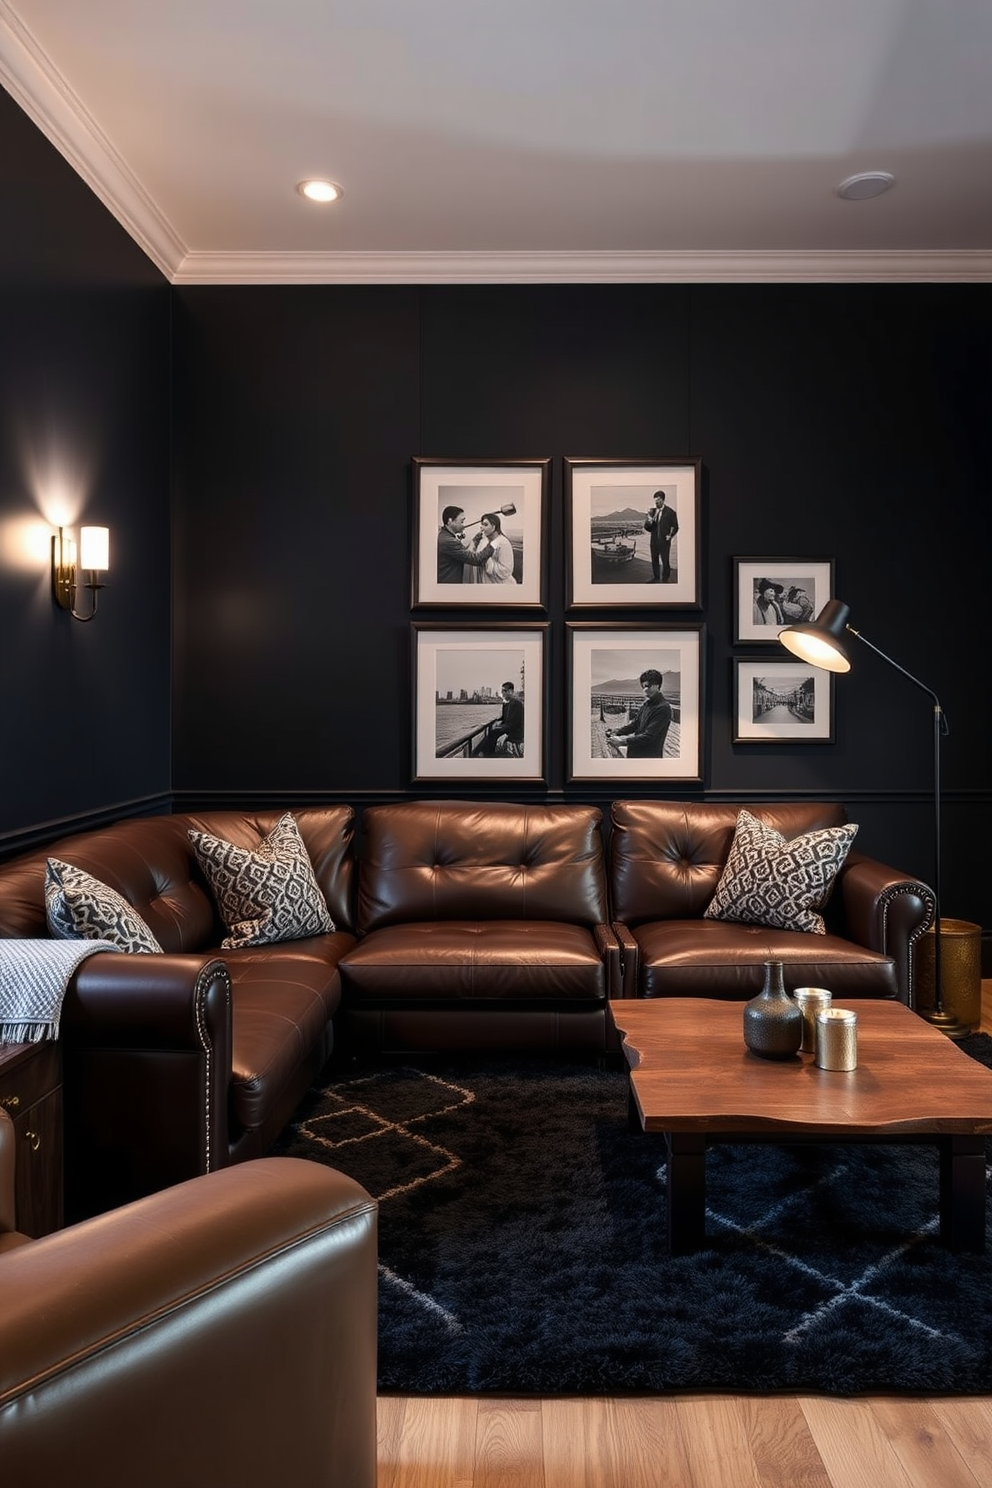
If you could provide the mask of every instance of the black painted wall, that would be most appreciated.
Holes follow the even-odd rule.
[[[699,456],[704,463],[704,611],[708,631],[704,785],[681,793],[751,801],[776,794],[838,796],[861,824],[863,849],[930,876],[930,708],[926,697],[864,650],[836,689],[836,743],[809,747],[730,745],[731,557],[834,555],[838,589],[867,635],[939,691],[952,728],[944,749],[944,913],[992,924],[985,846],[992,826],[985,737],[992,365],[992,285],[172,288],[6,94],[0,99],[0,854],[88,820],[203,800],[379,799],[409,791],[410,456],[555,457],[549,551],[552,697],[548,795],[611,796],[566,786],[561,456]],[[114,567],[95,623],[81,627],[51,605],[48,548],[52,526],[67,518],[111,525]]]
[[[730,714],[731,644],[732,556],[834,556],[839,594],[866,635],[938,692],[953,729],[944,747],[944,914],[992,923],[982,851],[990,820],[981,642],[989,633],[984,585],[992,487],[992,289],[988,286],[746,286],[330,288],[186,288],[176,291],[177,424],[174,784],[179,800],[293,798],[329,794],[360,802],[410,790],[410,456],[555,457],[549,561],[552,662],[549,793],[608,800],[610,795],[566,787],[561,456],[700,457],[704,463],[704,614],[708,628],[705,787],[681,792],[752,800],[776,794],[839,796],[862,826],[863,849],[931,877],[931,710],[927,697],[861,647],[852,674],[837,681],[834,745],[731,746]]]
[[[47,823],[66,824],[167,802],[170,783],[170,287],[138,247],[9,97],[0,90],[0,837],[22,845],[34,830],[43,838]],[[81,625],[53,605],[50,580],[50,541],[54,526],[82,521],[111,527],[111,571],[96,620]]]

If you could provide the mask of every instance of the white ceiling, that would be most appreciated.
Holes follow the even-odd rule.
[[[173,282],[526,282],[804,279],[992,279],[992,0],[154,0],[0,0],[0,80]],[[874,201],[844,202],[834,188],[854,171],[894,172],[896,187]],[[294,188],[311,174],[340,181],[346,195],[333,207],[310,206]]]

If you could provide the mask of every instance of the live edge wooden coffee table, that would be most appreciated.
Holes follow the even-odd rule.
[[[708,1143],[719,1141],[916,1141],[938,1145],[940,1236],[952,1250],[980,1253],[984,1250],[986,1182],[985,1135],[992,1133],[992,1072],[966,1055],[947,1037],[900,1003],[857,1000],[847,1004],[857,1011],[857,1069],[847,1072],[821,1070],[806,1053],[785,1061],[771,1061],[748,1052],[743,1041],[743,1003],[718,999],[616,1000],[609,1005],[630,1067],[631,1116],[645,1131],[664,1133],[668,1144],[668,1236],[672,1254],[684,1254],[703,1246],[705,1230],[705,1156]]]

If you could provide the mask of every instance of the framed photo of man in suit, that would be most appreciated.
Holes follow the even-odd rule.
[[[567,603],[569,608],[618,607],[700,608],[700,460],[615,461],[565,458],[564,483],[566,521]]]

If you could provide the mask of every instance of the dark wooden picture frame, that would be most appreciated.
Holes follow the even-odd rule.
[[[704,624],[627,624],[623,622],[568,622],[569,698],[569,780],[578,781],[603,780],[618,786],[633,782],[701,782],[703,777],[703,722],[705,631]],[[659,695],[667,705],[668,718],[650,705],[651,693],[638,682],[641,674],[654,670],[663,677]]]
[[[832,558],[790,558],[734,557],[733,561],[733,584],[734,644],[775,644],[781,629],[788,625],[812,621],[834,593],[834,563]]]
[[[412,622],[412,781],[488,783],[506,781],[546,784],[548,693],[548,622],[499,621],[488,624],[449,622]],[[505,682],[513,682],[513,696],[505,697],[501,689]]]
[[[567,458],[564,462],[567,585],[566,606],[571,610],[594,608],[701,608],[701,459],[612,460]]]
[[[547,530],[551,457],[519,460],[466,460],[415,456],[412,462],[412,550],[411,603],[414,610],[458,607],[545,610]],[[482,517],[496,518],[490,545],[482,540]],[[457,563],[459,543],[465,550],[465,563]],[[444,513],[455,510],[462,514],[443,522]]]
[[[733,688],[732,743],[737,744],[763,743],[768,744],[832,744],[834,740],[834,675],[820,668],[815,668],[782,650],[783,660],[770,660],[766,657],[736,657],[732,660]]]

